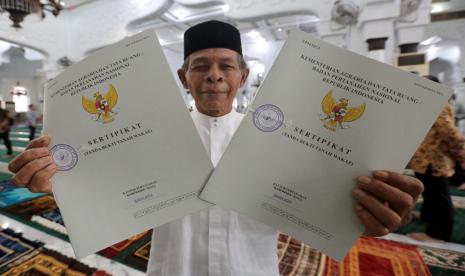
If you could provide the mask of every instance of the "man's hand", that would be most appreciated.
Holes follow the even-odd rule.
[[[24,152],[19,155],[8,164],[8,169],[15,174],[11,180],[13,184],[19,187],[27,187],[30,191],[35,192],[51,193],[51,182],[50,180],[57,170],[57,167],[54,163],[52,158],[49,153],[48,146],[50,142],[49,136],[42,136],[42,137],[32,140]]]
[[[400,226],[410,221],[410,213],[423,190],[423,186],[422,182],[415,178],[397,173],[385,171],[376,171],[373,175],[373,177],[361,176],[357,178],[358,184],[352,191],[352,195],[357,202],[354,207],[357,215],[365,227],[364,235],[373,236],[383,236],[395,230]]]

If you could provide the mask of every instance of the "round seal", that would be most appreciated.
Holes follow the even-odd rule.
[[[58,144],[54,146],[53,146],[50,151],[51,151],[52,157],[54,161],[57,166],[59,171],[65,171],[70,170],[77,164],[78,160],[78,155],[74,148],[68,145],[64,144]]]
[[[272,132],[278,129],[282,126],[284,119],[284,115],[282,111],[277,106],[270,104],[265,104],[257,108],[253,114],[253,121],[255,126],[260,130],[264,132]]]

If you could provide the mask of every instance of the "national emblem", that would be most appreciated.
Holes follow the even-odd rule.
[[[365,110],[366,104],[364,103],[357,107],[348,107],[349,100],[345,98],[340,98],[338,104],[332,95],[333,91],[331,90],[323,97],[322,105],[322,109],[326,116],[325,118],[320,118],[320,120],[324,122],[324,127],[332,131],[336,131],[338,125],[340,129],[348,128],[350,126],[344,126],[343,123],[348,122],[352,122],[360,118],[363,114]]]
[[[113,111],[113,109],[117,103],[118,97],[117,91],[114,86],[110,84],[108,92],[103,97],[99,92],[93,93],[94,100],[86,98],[83,94],[82,99],[82,105],[85,111],[89,113],[97,116],[96,120],[104,123],[108,123],[114,120],[114,115],[117,113]]]

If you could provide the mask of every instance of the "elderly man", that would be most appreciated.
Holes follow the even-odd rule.
[[[222,275],[254,275],[279,275],[278,268],[276,230],[270,227],[228,210],[215,206],[155,228],[148,271],[148,275]],[[210,21],[193,26],[184,33],[184,64],[178,71],[178,75],[184,87],[192,93],[196,108],[191,114],[200,136],[214,166],[216,166],[243,117],[232,108],[232,102],[239,88],[244,85],[249,72],[243,58],[239,31],[231,25],[216,21]],[[366,228],[365,234],[376,236],[384,235],[395,229],[409,218],[410,211],[422,190],[422,183],[413,178],[386,171],[376,171],[373,176],[362,176],[358,178],[358,185],[354,187],[352,195],[357,203],[354,210]],[[16,174],[12,181],[19,186],[25,186],[34,191],[51,192],[51,179],[56,170],[47,150],[50,141],[49,137],[45,136],[31,142],[26,151],[9,164],[9,169]]]

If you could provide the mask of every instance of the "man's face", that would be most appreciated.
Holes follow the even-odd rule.
[[[198,111],[204,114],[215,117],[223,116],[231,111],[233,101],[239,88],[243,86],[247,78],[249,70],[244,68],[241,72],[240,65],[239,54],[232,50],[224,48],[209,48],[192,53],[189,57],[189,62],[187,72],[183,69],[178,69],[178,75],[185,89],[190,91],[195,101]]]

